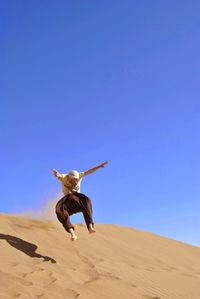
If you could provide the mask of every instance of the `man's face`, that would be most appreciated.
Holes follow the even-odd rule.
[[[72,185],[76,185],[78,182],[78,178],[72,177],[74,176],[69,176],[69,181]]]

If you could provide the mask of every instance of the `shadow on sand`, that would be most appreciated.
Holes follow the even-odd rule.
[[[39,258],[43,258],[45,262],[46,261],[51,261],[52,263],[56,263],[56,262],[53,258],[46,256],[44,256],[40,254],[35,252],[37,248],[37,246],[36,245],[23,240],[23,239],[9,235],[3,234],[0,233],[0,239],[3,239],[7,241],[11,246],[16,248],[16,249],[21,251],[28,255],[29,256],[35,258],[33,257]]]

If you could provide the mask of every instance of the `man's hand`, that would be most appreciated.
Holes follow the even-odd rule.
[[[53,169],[53,173],[55,177],[58,177],[59,174],[57,170],[55,169]]]
[[[101,166],[102,168],[110,162],[106,161],[105,162],[101,164]]]

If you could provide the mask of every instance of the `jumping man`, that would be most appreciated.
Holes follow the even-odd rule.
[[[75,170],[70,171],[68,174],[60,174],[55,168],[52,173],[60,180],[62,185],[62,189],[64,196],[57,202],[55,211],[58,219],[62,224],[66,231],[71,234],[71,240],[74,241],[78,238],[77,237],[74,230],[75,230],[74,226],[70,223],[70,216],[78,212],[82,212],[89,232],[91,233],[95,232],[93,219],[92,218],[92,203],[90,198],[84,194],[80,193],[80,185],[83,178],[108,164],[108,161],[105,162],[93,168],[92,168],[85,172],[79,172]]]

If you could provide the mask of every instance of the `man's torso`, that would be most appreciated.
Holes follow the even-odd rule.
[[[66,195],[71,193],[76,192],[80,193],[80,188],[81,182],[83,178],[84,174],[84,172],[80,172],[79,175],[79,179],[77,183],[76,184],[72,184],[69,180],[69,178],[68,174],[62,174],[62,178],[61,176],[60,180],[62,184],[62,189],[64,194]]]

